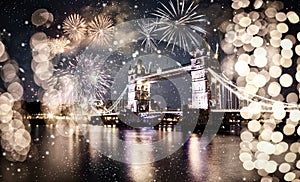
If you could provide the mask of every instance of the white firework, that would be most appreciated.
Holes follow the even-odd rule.
[[[72,92],[68,91],[64,91],[62,94],[68,97],[72,97],[72,100],[77,103],[88,104],[92,103],[96,100],[102,100],[104,103],[106,100],[106,96],[112,83],[111,73],[111,69],[107,66],[105,60],[101,59],[99,55],[84,53],[78,56],[74,59],[70,61],[63,63],[60,68],[56,68],[55,75],[49,82],[50,87],[57,88],[60,90],[65,90],[66,83],[65,85],[60,81],[61,79],[65,80],[66,76],[72,81],[71,85],[67,86],[69,90],[72,89]]]
[[[185,1],[177,0],[175,5],[171,0],[169,3],[169,7],[161,3],[164,8],[159,8],[152,14],[160,18],[159,26],[157,30],[159,31],[163,31],[161,41],[167,41],[167,47],[173,43],[172,52],[176,45],[182,48],[188,52],[192,46],[198,47],[200,43],[199,42],[199,38],[197,38],[198,33],[206,33],[205,29],[202,28],[202,23],[207,21],[206,20],[203,15],[198,14],[196,11],[198,5],[194,5],[194,3],[187,5]]]
[[[143,47],[144,45],[144,49],[147,53],[148,51],[151,52],[157,50],[157,43],[155,37],[157,37],[157,35],[155,32],[155,31],[157,27],[157,22],[151,21],[153,20],[149,20],[147,21],[143,21],[140,23],[139,24],[139,32],[141,35],[142,36],[138,38],[141,40],[143,40],[141,44]]]
[[[105,60],[101,59],[98,55],[95,56],[92,54],[89,55],[83,54],[76,58],[76,65],[73,67],[74,75],[76,82],[75,87],[76,91],[76,100],[80,102],[92,102],[96,100],[100,100],[105,101],[105,96],[107,93],[112,81],[109,72],[109,68],[105,64]]]

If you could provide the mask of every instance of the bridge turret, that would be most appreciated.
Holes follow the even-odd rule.
[[[220,57],[219,53],[220,55],[219,50],[219,45],[217,42],[216,47],[216,51],[215,52],[214,59],[215,59],[219,61],[219,55]]]
[[[146,69],[146,74],[151,74],[151,70],[152,62],[150,62],[147,70]]]
[[[157,66],[157,73],[161,73],[162,71],[161,67]]]
[[[139,76],[144,76],[146,74],[146,70],[144,65],[143,64],[142,60],[140,59],[138,59],[135,67],[135,73]]]
[[[130,64],[128,71],[128,75],[131,75],[132,72],[132,68]]]

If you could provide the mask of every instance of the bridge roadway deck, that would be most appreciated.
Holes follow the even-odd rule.
[[[160,80],[164,78],[174,77],[175,76],[180,75],[184,73],[186,73],[191,70],[191,66],[184,66],[186,67],[181,67],[173,69],[163,71],[159,73],[155,73],[150,75],[148,75],[141,77],[136,78],[135,82],[136,81],[145,81],[143,80],[151,81],[155,81]]]
[[[182,115],[182,111],[163,111],[161,112],[145,112],[142,114],[167,114],[165,113],[174,114],[178,114]],[[115,116],[120,114],[120,112],[115,112],[117,113],[106,113],[100,114],[102,113],[96,114],[89,115],[92,117],[95,116]]]
[[[215,113],[238,113],[241,111],[238,109],[211,109],[210,112]],[[178,114],[182,115],[184,113],[181,111],[164,111],[160,112],[146,112],[142,114],[167,114],[165,113],[174,114]],[[121,114],[118,112],[114,113],[112,113],[94,114],[90,115],[91,117],[96,116],[115,116]],[[264,113],[270,113],[274,111],[270,110],[262,110],[259,112]],[[292,110],[286,110],[286,112],[290,112]]]

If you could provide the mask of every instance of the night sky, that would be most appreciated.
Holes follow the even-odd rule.
[[[1,11],[0,12],[0,25],[1,39],[6,47],[11,59],[15,59],[18,63],[22,71],[19,72],[19,76],[22,80],[24,89],[25,89],[24,100],[29,101],[33,101],[37,100],[38,91],[39,87],[34,84],[33,77],[33,73],[30,66],[32,58],[30,44],[30,38],[34,33],[42,31],[52,38],[63,35],[63,30],[59,27],[67,16],[73,13],[79,13],[84,16],[88,16],[103,12],[106,7],[115,6],[121,7],[112,14],[112,19],[120,13],[126,12],[127,15],[124,21],[135,19],[153,17],[151,14],[157,7],[161,7],[158,1],[133,0],[127,1],[111,1],[71,0],[61,0],[57,1],[49,0],[12,0],[8,1],[1,1],[0,4]],[[205,28],[209,31],[208,38],[209,42],[213,48],[215,44],[220,38],[218,33],[214,31],[222,21],[232,15],[232,10],[230,7],[231,1],[215,0],[196,0],[199,5],[198,12],[205,15],[210,22],[210,25]],[[45,8],[54,15],[54,21],[49,28],[34,26],[31,21],[31,16],[34,11],[41,8]],[[299,13],[300,2],[296,0],[284,1],[286,11],[291,10],[298,11]],[[5,90],[2,80],[0,82],[0,89]],[[169,1],[162,0],[161,3],[166,3]]]

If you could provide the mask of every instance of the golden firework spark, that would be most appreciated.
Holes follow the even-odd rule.
[[[103,46],[105,45],[109,45],[110,42],[113,36],[114,27],[113,26],[113,22],[109,17],[101,15],[97,15],[93,20],[88,23],[88,35],[92,37],[93,41]]]
[[[52,53],[55,54],[60,54],[64,52],[67,45],[70,44],[70,39],[69,41],[66,37],[62,37],[58,39],[51,39],[49,43],[50,48]]]
[[[87,29],[86,22],[84,18],[83,18],[78,14],[72,14],[65,19],[63,23],[63,31],[66,35],[67,36],[71,39],[77,41],[82,39],[86,33]]]

